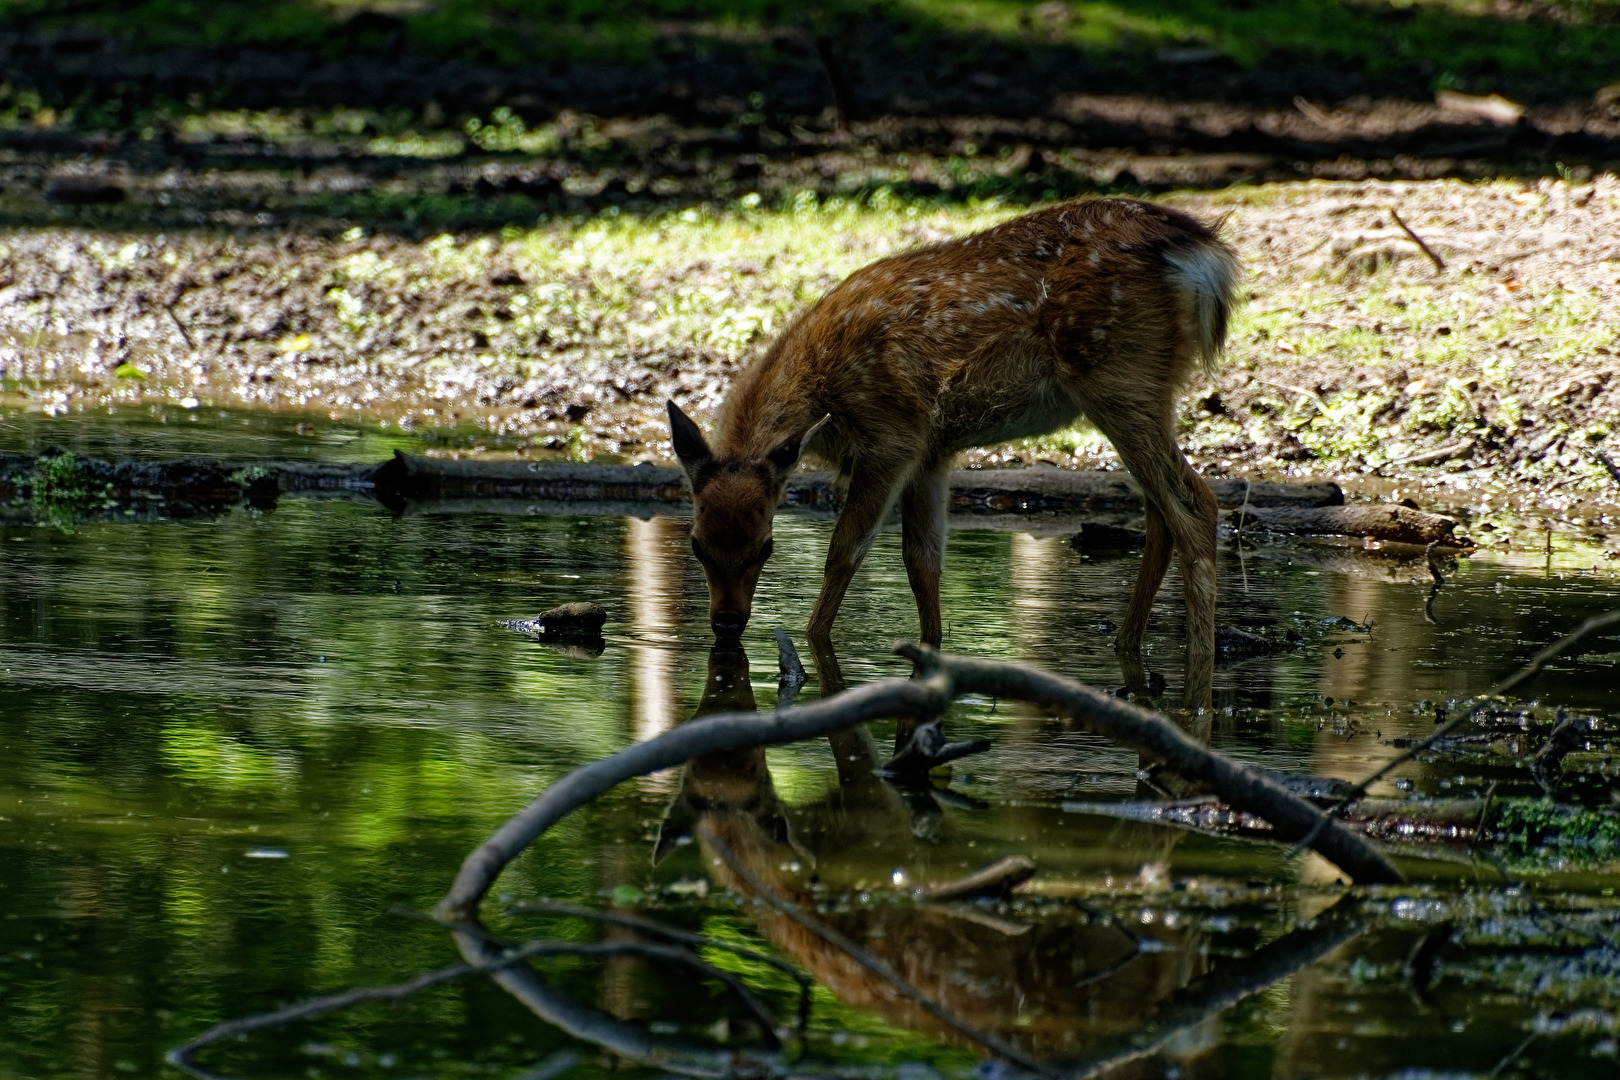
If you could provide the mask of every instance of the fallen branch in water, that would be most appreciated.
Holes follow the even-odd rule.
[[[915,678],[882,680],[802,706],[790,706],[800,670],[790,639],[780,639],[783,686],[777,713],[719,713],[685,724],[566,774],[470,853],[431,918],[450,930],[465,961],[396,985],[329,995],[269,1013],[215,1026],[168,1055],[172,1064],[206,1077],[189,1059],[196,1051],[218,1040],[374,1001],[397,1001],[426,988],[473,974],[487,974],[542,1020],[618,1055],[683,1075],[720,1078],[735,1071],[735,1050],[698,1048],[658,1036],[566,998],[522,960],[549,955],[642,955],[684,964],[723,981],[743,999],[774,1043],[769,1011],[745,986],[686,949],[643,942],[576,943],[541,941],[509,948],[478,924],[478,907],[504,868],[557,822],[627,779],[680,765],[697,755],[793,742],[828,735],[874,719],[907,718],[929,725],[959,695],[976,693],[1034,703],[1159,762],[1164,768],[1268,823],[1280,839],[1301,838],[1360,883],[1396,883],[1402,877],[1376,848],[1269,778],[1201,745],[1167,718],[1061,677],[1017,665],[942,654],[927,647],[901,643],[895,650],[916,664]],[[919,992],[884,963],[759,884],[715,837],[707,837],[714,849],[768,903],[798,919],[953,1029],[1021,1068],[1048,1073],[995,1036],[980,1032]],[[695,945],[676,931],[622,916],[590,915]],[[584,911],[552,909],[561,915]]]
[[[930,901],[944,901],[1004,896],[1036,874],[1037,868],[1032,859],[1022,855],[1010,855],[963,877],[924,888],[924,894]]]
[[[1306,800],[1297,797],[1270,778],[1200,744],[1169,719],[1060,676],[1012,664],[939,654],[925,647],[906,644],[896,650],[918,664],[920,673],[928,674],[930,669],[948,672],[957,694],[975,693],[1036,703],[1092,732],[1149,757],[1198,788],[1211,792],[1236,809],[1249,812],[1267,820],[1282,839],[1312,837],[1312,847],[1361,884],[1400,883],[1403,877],[1371,843],[1331,821]]]
[[[565,775],[510,819],[468,856],[435,913],[445,921],[474,921],[479,904],[506,866],[558,821],[628,779],[675,767],[697,755],[794,742],[822,736],[876,719],[903,718],[925,721],[939,716],[958,695],[975,693],[1036,703],[1122,745],[1148,755],[1193,784],[1217,794],[1230,805],[1267,819],[1284,841],[1310,836],[1312,847],[1359,883],[1397,883],[1403,878],[1368,841],[1328,821],[1322,813],[1266,777],[1195,741],[1167,718],[1059,676],[1017,665],[943,654],[923,646],[902,643],[895,651],[916,663],[918,678],[883,680],[765,716],[754,712],[714,714],[682,725]]]
[[[917,680],[892,679],[868,684],[826,699],[764,715],[754,712],[720,713],[693,720],[571,772],[555,782],[469,854],[435,913],[449,921],[474,921],[480,902],[506,866],[558,821],[629,779],[679,766],[696,755],[788,743],[819,737],[873,720],[902,717],[921,719],[937,715],[949,701],[939,693],[940,687]]]

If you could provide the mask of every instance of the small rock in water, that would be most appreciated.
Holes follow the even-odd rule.
[[[545,611],[535,620],[546,633],[552,635],[591,636],[598,635],[607,618],[607,612],[603,606],[594,602],[571,602]]]
[[[593,602],[573,602],[547,610],[535,618],[503,621],[500,625],[517,632],[535,636],[543,644],[561,654],[577,658],[590,658],[602,654],[606,644],[600,632],[608,614],[601,605]]]

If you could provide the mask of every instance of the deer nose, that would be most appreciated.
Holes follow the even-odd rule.
[[[746,615],[733,612],[720,612],[711,616],[711,626],[718,639],[734,639],[739,637],[745,627],[747,619]]]

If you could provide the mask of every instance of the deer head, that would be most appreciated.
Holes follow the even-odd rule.
[[[827,418],[783,439],[763,457],[756,459],[713,453],[698,426],[672,400],[668,404],[674,450],[688,478],[693,498],[692,549],[703,568],[710,592],[710,625],[719,640],[735,640],[747,625],[761,570],[773,551],[772,527],[775,509],[784,497],[786,478]]]

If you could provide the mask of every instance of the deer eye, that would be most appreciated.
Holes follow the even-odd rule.
[[[774,549],[774,538],[768,538],[761,547],[758,557],[758,562],[763,563],[771,557]]]

